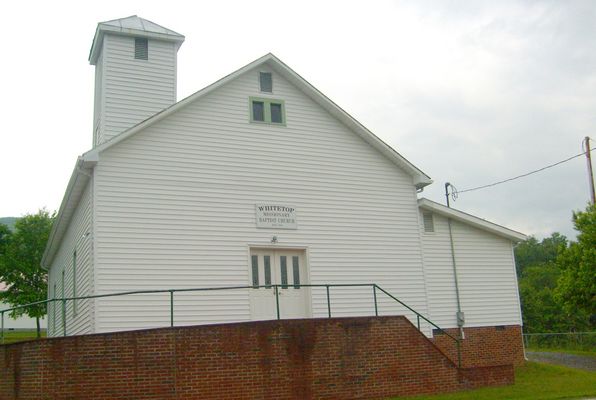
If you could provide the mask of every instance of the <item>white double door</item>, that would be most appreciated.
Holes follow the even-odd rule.
[[[251,249],[249,270],[252,286],[257,288],[250,289],[251,315],[251,320],[263,320],[276,319],[278,306],[280,318],[286,319],[291,318],[306,318],[310,317],[309,306],[310,289],[299,285],[307,283],[305,251],[297,250],[269,249]],[[277,285],[277,297],[275,286],[272,285]]]

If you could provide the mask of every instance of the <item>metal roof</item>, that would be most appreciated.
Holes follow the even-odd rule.
[[[102,22],[98,23],[89,56],[89,61],[94,66],[100,51],[103,40],[103,36],[107,32],[114,34],[135,36],[136,37],[145,37],[168,41],[172,41],[177,43],[177,49],[185,39],[184,36],[174,31],[159,25],[143,18],[134,15],[129,17]]]
[[[107,21],[101,22],[97,24],[100,26],[110,26],[117,27],[123,30],[129,29],[132,30],[142,30],[140,31],[159,33],[181,37],[185,37],[174,31],[159,25],[150,21],[137,16],[138,15],[134,15],[129,17]]]

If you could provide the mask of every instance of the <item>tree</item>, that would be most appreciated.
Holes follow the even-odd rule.
[[[12,233],[8,226],[2,223],[0,223],[0,258],[4,254],[7,246],[10,239],[11,233]]]
[[[578,331],[589,327],[589,316],[585,311],[568,309],[556,295],[557,288],[562,272],[556,262],[560,254],[564,252],[567,247],[567,237],[554,232],[551,236],[540,241],[532,237],[516,246],[515,251],[516,264],[519,278],[519,286],[524,326],[524,330],[529,333]]]
[[[557,264],[562,271],[556,291],[557,298],[561,301],[569,311],[582,310],[592,316],[596,315],[596,205],[589,205],[584,212],[573,212],[574,227],[578,231],[577,242],[572,242],[557,258]]]
[[[555,291],[562,272],[554,262],[531,265],[525,268],[522,276],[519,281],[520,296],[522,304],[524,326],[526,333],[555,332],[580,331],[588,328],[589,324],[587,313],[579,312],[569,312],[555,296]]]
[[[5,238],[4,248],[0,254],[0,278],[7,286],[6,291],[0,293],[0,300],[9,304],[13,307],[26,304],[45,300],[47,291],[47,272],[41,268],[40,262],[48,239],[54,216],[44,209],[34,214],[28,214],[17,220],[14,232]],[[40,334],[40,328],[39,319],[46,314],[46,304],[41,304],[16,310],[10,314],[14,319],[24,314],[36,319],[38,338]]]
[[[567,238],[556,231],[549,237],[545,238],[540,242],[533,236],[525,241],[518,244],[515,249],[515,257],[518,277],[522,277],[525,268],[529,266],[548,263],[555,262],[558,255],[567,245]]]

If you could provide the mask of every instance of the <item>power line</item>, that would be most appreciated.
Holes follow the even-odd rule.
[[[583,152],[568,158],[533,171],[504,180],[485,185],[468,189],[457,191],[454,193],[462,193],[474,191],[491,187],[504,183],[519,179],[542,171],[559,165],[572,160],[581,156],[585,155],[585,150]],[[589,150],[595,150],[595,147]]]

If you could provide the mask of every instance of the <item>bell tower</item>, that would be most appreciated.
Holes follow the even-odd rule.
[[[129,17],[98,23],[89,56],[89,63],[95,66],[95,86],[93,136],[93,147],[97,146],[166,108],[176,102],[177,52],[185,38],[176,32],[134,15]]]

